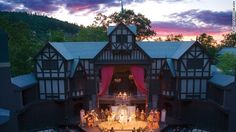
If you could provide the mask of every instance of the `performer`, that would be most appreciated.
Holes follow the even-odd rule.
[[[119,117],[119,122],[124,125],[125,124],[127,124],[128,119],[127,112],[125,110],[121,110]]]
[[[101,121],[105,121],[106,120],[106,116],[104,111],[105,110],[101,109]]]
[[[98,118],[98,114],[94,111],[96,110],[92,110],[91,113],[92,117],[93,115],[94,122],[94,126],[97,126],[98,124],[98,120],[99,122]]]
[[[159,113],[156,109],[153,116],[153,128],[155,129],[159,128],[159,127],[160,113],[160,111]]]
[[[87,120],[86,121],[88,127],[93,127],[94,125],[94,118],[92,114],[90,114],[92,113],[88,111],[86,115],[83,117]]]
[[[136,116],[136,120],[139,120],[140,118],[140,112],[139,108],[136,108],[135,114]]]
[[[122,98],[122,93],[120,92],[119,91],[118,98]]]
[[[140,119],[141,121],[145,121],[145,115],[146,117],[144,110],[141,111]]]
[[[105,120],[107,121],[109,115],[109,111],[106,107],[105,112]]]
[[[153,128],[153,110],[151,110],[147,119],[148,123],[148,128],[151,129]]]
[[[86,110],[82,109],[80,111],[80,125],[83,126],[86,124],[86,121],[84,117],[85,115],[85,111]]]

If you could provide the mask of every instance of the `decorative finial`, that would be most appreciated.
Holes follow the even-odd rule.
[[[123,15],[124,11],[123,4],[123,0],[119,0],[121,1],[121,12]]]

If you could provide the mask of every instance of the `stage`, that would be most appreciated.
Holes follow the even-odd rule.
[[[99,124],[98,125],[99,129],[102,130],[111,130],[113,128],[114,131],[132,131],[133,129],[137,130],[138,129],[143,130],[147,129],[147,122],[143,121],[138,121],[128,122],[127,124],[123,124],[117,121],[105,121],[107,122],[102,122]]]
[[[83,131],[86,132],[105,132],[103,130],[98,127],[88,128],[90,127],[85,127],[81,129],[85,130]],[[115,128],[114,132],[132,132],[132,129],[122,129],[124,130],[121,129],[117,130],[119,129],[116,130]],[[152,130],[148,129],[146,129],[140,132],[160,132],[160,129],[150,129]],[[106,131],[109,132],[110,128],[109,130]],[[136,130],[137,132],[137,129]]]

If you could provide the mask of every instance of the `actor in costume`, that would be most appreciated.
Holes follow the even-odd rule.
[[[160,112],[156,110],[155,111],[153,117],[153,128],[155,129],[159,128]]]
[[[149,114],[147,119],[148,123],[148,128],[151,129],[153,128],[153,110],[151,110]]]
[[[144,110],[142,110],[140,115],[140,119],[141,121],[145,121],[145,117],[146,117]]]
[[[104,111],[105,110],[101,109],[101,121],[105,121],[106,120],[106,116]]]
[[[86,124],[86,119],[84,118],[85,116],[85,111],[86,110],[82,109],[80,111],[80,125],[83,126]]]
[[[136,116],[136,120],[139,120],[140,118],[140,113],[141,115],[139,108],[136,108],[135,114]]]

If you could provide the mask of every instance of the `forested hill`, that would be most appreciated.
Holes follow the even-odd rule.
[[[79,26],[66,22],[58,20],[59,19],[50,18],[46,16],[42,16],[33,14],[29,14],[24,12],[0,12],[0,18],[6,19],[10,24],[13,24],[18,22],[22,22],[28,25],[30,29],[36,33],[39,38],[44,40],[47,38],[46,34],[52,31],[62,31],[65,33],[70,34],[74,34],[78,33],[79,29]]]
[[[69,39],[71,39],[78,35],[79,30],[79,26],[66,22],[61,21],[53,18],[50,18],[46,16],[42,16],[20,12],[0,12],[0,27],[8,33],[9,41],[9,49],[11,66],[11,70],[12,76],[14,76],[32,72],[34,67],[33,59],[35,55],[36,55],[43,45],[45,45],[47,41],[73,41]]]

